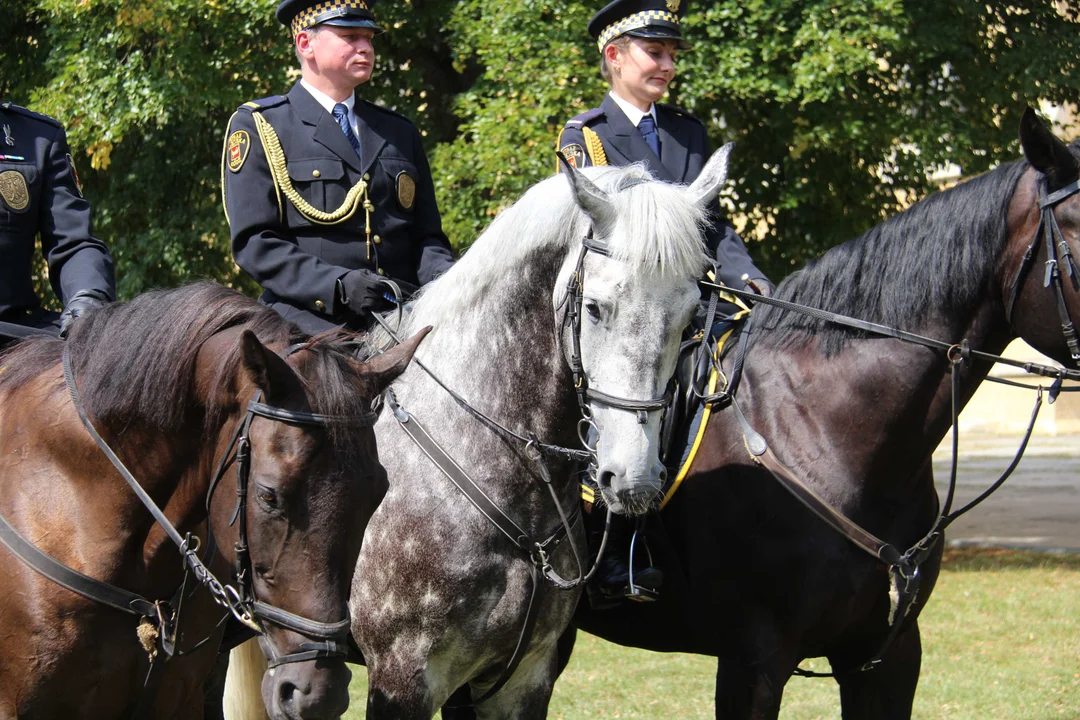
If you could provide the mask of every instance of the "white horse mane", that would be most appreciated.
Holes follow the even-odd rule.
[[[530,254],[549,247],[568,252],[582,241],[591,221],[574,201],[568,178],[558,174],[531,187],[520,200],[501,213],[448,273],[426,286],[416,300],[406,332],[425,325],[439,326],[443,320],[457,317],[475,305],[499,279],[518,272]],[[691,200],[684,187],[655,181],[642,163],[623,167],[597,167],[581,171],[611,198],[618,220],[611,237],[605,238],[613,258],[626,262],[633,274],[672,278],[698,277],[706,266],[705,246],[700,239],[707,211]]]

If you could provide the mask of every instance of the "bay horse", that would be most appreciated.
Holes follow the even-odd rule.
[[[263,680],[264,698],[273,718],[331,718],[345,711],[349,676],[340,647],[347,628],[346,599],[361,537],[351,529],[365,522],[385,488],[385,474],[377,460],[370,403],[407,364],[420,336],[364,365],[356,361],[338,336],[306,338],[275,312],[235,292],[207,282],[171,291],[156,291],[88,313],[75,324],[68,340],[31,339],[0,356],[0,514],[4,518],[0,565],[0,718],[202,718],[203,683],[215,660],[225,618],[234,613],[259,632],[264,650],[276,666]],[[150,505],[163,511],[157,522]]]
[[[930,596],[938,574],[942,542],[933,545],[920,569],[921,583],[910,610],[889,643],[890,568],[823,522],[750,457],[741,425],[730,408],[713,415],[686,480],[649,525],[652,556],[666,577],[659,601],[593,612],[583,601],[575,617],[575,626],[625,646],[717,656],[716,718],[776,719],[785,685],[804,658],[827,657],[835,675],[845,720],[910,718],[920,669],[921,649],[918,616]],[[1080,251],[1080,147],[1060,142],[1029,109],[1020,124],[1024,158],[929,197],[860,237],[836,247],[782,282],[776,297],[894,327],[997,354],[1016,336],[1070,368],[1078,365],[1069,318],[1080,318],[1080,301],[1071,257]],[[990,370],[990,362],[952,363],[941,351],[840,326],[802,314],[761,305],[755,308],[742,381],[735,400],[750,425],[794,474],[844,516],[902,551],[915,545],[932,528],[940,508],[931,472],[931,454],[951,427],[951,372],[959,372],[960,403],[966,402]],[[564,664],[573,643],[573,630],[561,640]],[[730,378],[736,353],[730,352],[721,365]],[[1045,238],[1055,221],[1062,234]]]

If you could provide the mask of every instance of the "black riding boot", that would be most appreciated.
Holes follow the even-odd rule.
[[[652,566],[643,532],[638,532],[636,542],[634,536],[635,525],[644,521],[634,521],[620,515],[613,515],[608,539],[604,554],[593,580],[587,588],[590,604],[594,609],[603,609],[616,606],[625,598],[643,602],[655,600],[663,580],[663,572]],[[603,514],[595,510],[590,517],[589,546],[592,554],[598,551],[603,538]],[[634,544],[634,561],[631,567],[631,544]]]

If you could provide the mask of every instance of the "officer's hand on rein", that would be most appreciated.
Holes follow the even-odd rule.
[[[78,292],[71,297],[61,315],[60,338],[66,338],[75,319],[79,317],[89,310],[103,306],[109,302],[109,298],[101,291],[93,290],[84,290]]]
[[[360,315],[370,313],[387,311],[393,308],[393,303],[385,298],[384,294],[388,289],[382,277],[366,269],[360,269],[351,271],[339,278],[340,301],[353,313]]]
[[[754,292],[764,297],[771,297],[774,289],[770,281],[764,278],[753,278],[745,281],[748,287]]]

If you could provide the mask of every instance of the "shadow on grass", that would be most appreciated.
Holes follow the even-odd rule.
[[[1073,571],[1080,571],[1080,555],[1051,553],[995,548],[962,547],[945,549],[943,561],[943,572],[970,572],[1021,569],[1041,569]]]

